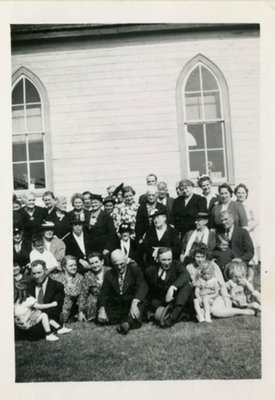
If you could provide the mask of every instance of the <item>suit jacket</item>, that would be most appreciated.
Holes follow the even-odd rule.
[[[207,244],[209,251],[213,251],[216,246],[216,236],[215,232],[211,231],[209,231],[208,242]],[[182,243],[182,249],[183,253],[185,252],[188,242],[194,231],[195,230],[190,230],[192,231],[187,232],[184,237]]]
[[[194,193],[185,207],[185,200],[183,196],[181,196],[175,199],[172,212],[174,221],[175,228],[180,232],[182,237],[190,230],[194,230],[196,228],[195,223],[195,217],[198,212],[207,212],[207,203],[205,198]]]
[[[155,226],[151,225],[148,230],[145,236],[143,243],[144,252],[146,257],[146,264],[149,265],[155,262],[152,257],[153,247],[168,247],[172,249],[173,259],[178,260],[181,252],[181,247],[179,238],[179,234],[176,229],[168,225],[166,230],[160,240],[158,238]]]
[[[178,289],[177,293],[181,289],[188,283],[189,285],[190,275],[183,264],[177,261],[173,260],[170,269],[166,273],[166,277],[164,281],[158,277],[159,265],[152,265],[145,270],[145,274],[149,289],[148,295],[151,300],[156,299],[164,301],[167,291],[170,286],[174,286]]]
[[[174,201],[175,200],[168,195],[166,197],[166,204],[165,206],[167,210],[167,220],[169,224],[173,224],[173,216],[172,212]],[[160,203],[164,205],[164,204],[159,201]]]
[[[89,234],[90,246],[93,251],[98,251],[102,252],[105,248],[111,252],[116,248],[117,236],[113,220],[111,216],[104,210],[100,210],[100,212],[97,218],[96,225],[90,226],[88,222],[88,230]],[[88,221],[90,221],[91,211],[88,211]]]
[[[22,226],[23,224],[24,239],[31,240],[33,234],[38,232],[40,231],[42,222],[46,219],[47,215],[47,209],[37,206],[35,206],[34,212],[32,216],[32,217],[28,214],[24,207],[18,211],[20,214],[21,220]]]
[[[135,232],[136,236],[136,241],[138,242],[148,230],[151,224],[151,222],[148,215],[147,206],[147,202],[140,205],[137,211],[136,220]],[[164,207],[163,204],[157,202],[155,208],[157,209],[161,209]]]
[[[252,240],[247,230],[243,228],[236,226],[234,226],[232,236],[230,241],[229,246],[235,254],[237,258],[241,258],[242,260],[243,261],[247,263],[253,258],[254,254],[254,248]]]
[[[233,201],[231,201],[228,206],[227,210],[231,212],[233,214],[234,220],[234,225],[237,226],[243,227],[248,226],[248,221],[247,217],[246,212],[243,205],[239,202]],[[219,203],[214,206],[211,212],[210,225],[213,228],[221,228],[220,221],[220,215],[222,207],[222,203]]]
[[[137,266],[131,265],[130,267],[128,264],[125,275],[123,289],[121,295],[119,288],[118,276],[117,272],[113,269],[105,273],[102,289],[98,299],[98,307],[105,307],[109,305],[112,306],[123,307],[127,304],[131,303],[133,299],[138,299],[141,303],[145,298],[148,291],[148,287],[143,274],[142,270]]]
[[[55,225],[55,234],[58,238],[63,240],[66,235],[71,232],[71,225],[70,220],[69,213],[65,212],[63,216],[59,217],[56,213],[56,209],[55,211],[49,214],[48,215],[46,219],[54,223]]]
[[[13,245],[13,261],[17,263],[22,267],[25,267],[30,261],[29,255],[32,250],[32,244],[31,242],[27,240],[23,240],[22,242],[21,249],[19,252],[16,252],[14,242]]]
[[[52,280],[49,276],[44,295],[44,304],[50,303],[54,301],[56,301],[58,306],[43,310],[43,312],[47,313],[49,317],[50,318],[56,320],[58,323],[60,314],[61,314],[64,300],[64,288],[62,284],[58,282],[53,280]],[[32,280],[29,284],[29,292],[31,296],[35,297],[35,289],[36,285],[34,280]]]

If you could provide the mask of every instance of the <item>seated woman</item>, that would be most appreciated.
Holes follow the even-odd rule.
[[[232,200],[233,191],[231,187],[227,183],[223,183],[218,188],[220,199],[218,204],[213,207],[211,212],[210,227],[214,228],[219,230],[222,226],[221,225],[220,216],[221,212],[226,211],[230,211],[234,218],[234,225],[239,226],[246,229],[248,225],[248,221],[245,209],[241,203]]]
[[[88,255],[88,261],[91,269],[85,273],[82,284],[79,299],[79,321],[91,321],[96,319],[97,315],[97,300],[100,293],[103,282],[104,277],[106,272],[111,268],[104,266],[104,259],[101,253],[97,252],[93,252]]]
[[[167,224],[167,210],[164,206],[159,209],[155,209],[150,216],[152,219],[152,224],[147,231],[144,238],[142,245],[144,257],[143,258],[145,265],[151,265],[156,263],[156,262],[159,247],[169,247],[172,251],[174,261],[175,260],[179,260],[180,251],[181,251],[180,243],[179,239],[179,235],[176,229]]]
[[[81,291],[83,280],[83,276],[77,272],[77,262],[75,257],[70,255],[66,255],[63,259],[61,263],[62,272],[53,276],[53,279],[63,284],[65,296],[62,311],[60,318],[64,325],[68,322],[70,317],[74,317],[78,312],[78,308],[79,298]]]
[[[214,249],[216,243],[215,236],[215,232],[209,230],[207,226],[209,217],[208,213],[202,212],[198,212],[195,218],[195,223],[197,229],[188,231],[184,236],[182,243],[182,249],[180,257],[180,260],[186,264],[190,261],[190,253],[193,245],[197,243],[203,243],[207,246],[210,251]]]
[[[131,237],[132,230],[130,224],[124,223],[122,223],[119,228],[119,234],[120,238],[118,242],[117,248],[119,248],[124,251],[124,252],[127,257],[127,264],[131,263],[132,264],[136,264],[138,257],[137,247],[136,243]]]
[[[67,201],[65,197],[63,196],[58,196],[60,197],[56,197],[56,204],[54,212],[49,215],[51,216],[47,216],[47,219],[55,224],[55,234],[59,239],[63,240],[69,233],[71,228],[69,215],[66,211],[67,205]]]
[[[233,308],[229,295],[226,288],[224,279],[222,274],[217,264],[213,260],[211,263],[213,267],[213,277],[215,277],[219,283],[220,287],[220,295],[215,298],[212,307],[211,312],[212,316],[221,318],[228,317],[232,317],[236,315],[254,315],[254,311],[249,309]],[[191,284],[195,286],[197,278],[199,279],[201,270],[208,259],[208,249],[206,245],[202,243],[198,243],[193,249],[192,254],[193,261],[189,264],[186,267],[191,277]]]

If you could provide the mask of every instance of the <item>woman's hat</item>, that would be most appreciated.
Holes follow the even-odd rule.
[[[119,227],[119,233],[130,232],[132,231],[130,224],[126,223],[122,223]]]
[[[13,235],[15,235],[22,232],[23,230],[23,226],[19,225],[14,225],[13,230]]]
[[[115,206],[116,202],[115,199],[113,197],[109,196],[105,197],[103,200],[103,204],[107,204],[105,203],[112,202]]]
[[[41,223],[41,228],[44,230],[54,230],[55,226],[55,224],[51,221],[43,221],[42,225]]]
[[[75,216],[74,219],[71,220],[71,225],[80,224],[84,224],[85,221],[84,220],[79,217],[81,216]]]
[[[123,181],[121,184],[116,187],[113,193],[113,196],[117,196],[118,194],[122,189],[124,185]]]
[[[198,212],[195,217],[195,220],[205,219],[209,219],[209,214],[206,212]]]
[[[153,218],[160,215],[167,215],[167,211],[166,207],[162,206],[164,207],[162,207],[159,209],[153,209],[150,214],[150,218]]]
[[[91,196],[91,200],[97,200],[101,202],[101,204],[103,200],[101,195],[97,194],[92,194]]]

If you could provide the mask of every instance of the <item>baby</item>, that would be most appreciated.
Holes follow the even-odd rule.
[[[216,297],[218,297],[220,293],[220,285],[218,281],[214,276],[214,267],[211,262],[205,262],[201,269],[200,276],[194,283],[195,288],[195,292],[194,307],[196,311],[197,315],[196,316],[199,322],[203,322],[204,321],[208,322],[212,322],[211,315],[211,307]]]

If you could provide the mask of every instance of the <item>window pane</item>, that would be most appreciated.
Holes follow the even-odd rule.
[[[221,123],[222,122],[217,122],[215,123],[207,123],[206,126],[206,132],[207,148],[223,148],[222,128]]]
[[[16,162],[22,161],[26,161],[27,158],[26,153],[26,139],[25,135],[16,136],[13,136],[13,161]]]
[[[41,102],[39,94],[37,90],[33,84],[27,79],[26,80],[26,103],[30,103]]]
[[[205,147],[203,132],[203,124],[194,124],[190,125],[187,125],[186,129],[187,137],[187,142],[189,149],[204,149]]]
[[[33,135],[29,135],[28,139],[29,149],[29,159],[32,160],[42,160],[44,159],[44,155],[43,140],[42,134],[31,134]]]
[[[213,178],[213,179],[218,180],[225,176],[225,164],[224,155],[222,150],[209,150],[208,153],[208,166],[209,170],[208,173],[210,173]]]
[[[217,82],[215,78],[209,70],[202,66],[202,76],[203,86],[203,90],[212,90],[214,89],[219,90]]]
[[[13,133],[23,133],[25,129],[24,128],[24,107],[22,106],[13,106],[12,109],[12,129]]]
[[[221,118],[220,107],[220,97],[218,92],[214,92],[212,93],[204,93],[204,97],[203,95],[204,101],[205,119],[212,119]]]
[[[16,85],[13,90],[12,93],[12,104],[23,104],[23,79],[21,79]]]
[[[185,95],[186,101],[186,114],[187,120],[201,120],[202,118],[202,104],[201,95],[199,94],[187,94]]]
[[[34,184],[35,188],[45,188],[45,179],[44,162],[39,162],[37,163],[30,163],[30,171],[31,179],[30,177],[31,184]]]
[[[194,152],[190,151],[189,153],[190,163],[190,178],[197,178],[199,175],[207,173],[206,172],[206,167],[205,156],[205,152],[203,151],[198,151]]]
[[[26,189],[28,189],[27,168],[27,164],[25,163],[21,163],[23,164],[14,164],[13,167],[14,187],[15,190]]]
[[[200,83],[199,70],[199,66],[192,71],[187,80],[186,86],[185,87],[185,91],[200,91]]]
[[[42,131],[42,120],[41,109],[41,105],[27,105],[26,109],[27,123],[27,131],[30,132],[38,131]]]

